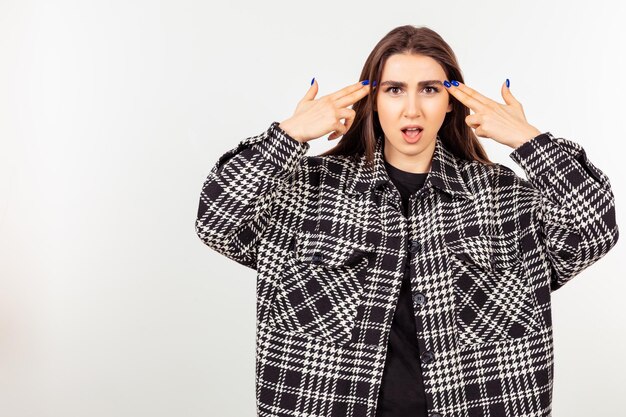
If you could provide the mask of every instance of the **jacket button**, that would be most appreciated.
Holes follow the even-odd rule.
[[[413,296],[413,300],[417,305],[421,305],[425,304],[426,300],[426,298],[424,294],[422,293],[415,293]]]
[[[322,254],[320,253],[314,253],[311,259],[312,263],[320,263],[322,260]]]
[[[409,248],[410,252],[415,254],[416,253],[421,250],[421,245],[419,241],[415,240],[411,240],[409,244]]]
[[[426,364],[431,363],[434,359],[434,354],[430,351],[425,351],[425,352],[421,354],[421,360]]]

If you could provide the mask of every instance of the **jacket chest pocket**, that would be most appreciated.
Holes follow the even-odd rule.
[[[528,283],[517,247],[502,237],[494,235],[477,235],[445,242],[451,254],[451,261],[455,307],[455,319],[459,341],[464,345],[473,345],[515,339],[537,333],[540,329],[536,301]]]
[[[292,241],[292,255],[286,262],[280,272],[270,314],[270,320],[273,326],[286,332],[303,334],[342,345],[347,343],[351,340],[358,307],[365,286],[367,267],[374,249],[373,244],[352,242],[343,238],[320,232],[309,232],[299,231]]]

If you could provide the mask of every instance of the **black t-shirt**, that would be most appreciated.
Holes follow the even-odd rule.
[[[409,260],[407,260],[397,306],[394,315],[389,338],[388,349],[376,413],[376,417],[427,417],[427,412],[420,360],[420,354],[417,341],[415,321],[411,293]],[[407,217],[409,196],[417,191],[424,183],[428,173],[411,173],[396,168],[385,161],[385,166],[391,180],[402,196],[403,214]]]

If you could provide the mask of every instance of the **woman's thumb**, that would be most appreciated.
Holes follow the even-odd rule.
[[[304,97],[303,100],[313,100],[315,97],[318,91],[318,84],[314,77],[311,81],[311,85]]]
[[[508,79],[507,79],[505,83],[504,82],[501,88],[501,93],[507,105],[518,104],[519,104],[518,100],[514,97],[509,88],[510,83]]]

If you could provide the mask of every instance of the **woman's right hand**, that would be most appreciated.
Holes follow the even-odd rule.
[[[331,94],[315,99],[318,89],[317,79],[299,102],[293,115],[279,124],[279,127],[292,137],[300,142],[306,142],[320,137],[328,133],[333,132],[328,138],[328,140],[334,139],[346,133],[354,121],[355,111],[348,107],[355,103],[368,94],[370,90],[370,84],[365,85],[360,82],[345,87]],[[345,123],[341,123],[340,119],[345,119]]]

